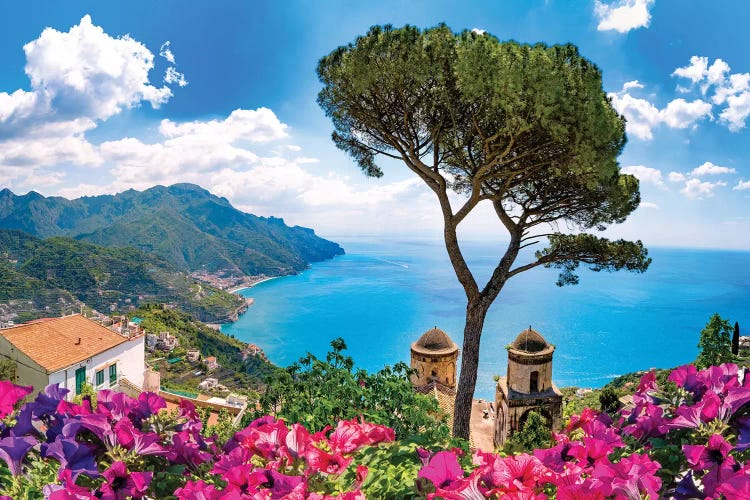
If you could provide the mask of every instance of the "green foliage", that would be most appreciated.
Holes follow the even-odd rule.
[[[620,404],[618,395],[613,388],[609,387],[605,387],[601,392],[599,396],[599,400],[600,410],[609,414],[610,415],[614,415],[619,408]]]
[[[448,449],[452,447],[463,450],[464,454],[461,461],[463,466],[468,467],[470,463],[468,449],[468,442],[452,439],[448,441],[440,442],[431,441],[423,435],[420,435],[398,440],[391,444],[364,448],[357,453],[356,460],[357,464],[365,466],[369,469],[368,475],[361,488],[367,498],[388,499],[409,499],[424,498],[416,486],[418,472],[423,467],[417,452],[418,448],[431,449]],[[340,482],[344,484],[353,484],[356,480],[356,468],[350,467],[342,476]]]
[[[76,404],[81,404],[84,399],[88,399],[90,401],[92,409],[95,409],[97,404],[97,392],[92,385],[87,382],[83,382],[81,389],[81,392],[75,395],[72,400]]]
[[[205,269],[211,271],[227,270],[238,275],[279,275],[304,270],[310,262],[331,258],[344,252],[337,244],[320,238],[307,228],[286,226],[282,219],[257,217],[237,210],[225,199],[214,196],[198,186],[189,184],[176,184],[168,187],[158,186],[140,192],[131,190],[112,196],[97,196],[68,200],[58,197],[46,198],[36,193],[18,196],[7,190],[0,191],[0,227],[19,229],[39,237],[67,236],[101,245],[124,247],[133,246],[143,251],[152,252],[182,271]],[[87,279],[82,269],[81,278]]]
[[[512,435],[504,447],[504,451],[510,453],[529,452],[535,449],[548,448],[551,444],[551,431],[543,416],[539,413],[533,410],[528,412],[527,416],[522,429]]]
[[[734,357],[731,352],[731,337],[733,330],[729,321],[722,318],[717,314],[714,314],[701,332],[698,347],[701,351],[696,359],[695,364],[698,369],[702,369],[712,365],[717,365],[734,361]]]
[[[8,380],[14,382],[16,381],[17,364],[13,361],[9,359],[5,358],[0,358],[0,380]]]
[[[247,422],[266,414],[274,414],[290,423],[298,422],[315,431],[320,430],[328,425],[335,426],[337,421],[361,417],[367,421],[392,427],[399,439],[420,433],[433,443],[446,440],[450,434],[445,417],[439,409],[435,399],[414,393],[408,378],[410,371],[404,363],[399,363],[392,367],[387,367],[372,375],[363,370],[355,370],[352,358],[345,355],[346,346],[342,338],[331,342],[332,350],[323,361],[310,354],[274,377],[267,379],[267,385],[260,398],[260,409],[247,417]]]
[[[633,272],[645,272],[653,260],[647,257],[648,253],[641,241],[633,242],[622,240],[612,241],[587,234],[557,234],[549,236],[549,247],[536,253],[536,258],[548,268],[562,269],[556,285],[561,286],[579,283],[579,276],[574,273],[580,263],[587,263],[590,270],[597,272],[604,270],[611,271],[617,271],[624,269]]]

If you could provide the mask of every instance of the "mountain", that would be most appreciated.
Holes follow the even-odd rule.
[[[304,270],[309,263],[331,258],[345,252],[338,244],[316,236],[312,229],[297,226],[288,227],[281,218],[255,216],[235,209],[226,199],[215,196],[199,186],[188,184],[176,184],[168,187],[158,186],[139,192],[132,189],[119,194],[86,197],[70,200],[59,197],[45,197],[35,192],[19,196],[6,189],[0,190],[0,228],[17,229],[42,238],[64,236],[104,246],[133,246],[145,252],[153,252],[183,271],[203,270],[231,275],[284,275]]]
[[[173,303],[203,321],[216,322],[229,320],[238,310],[244,307],[244,300],[237,296],[199,283],[162,258],[131,247],[105,247],[65,237],[54,237],[43,240],[16,230],[0,230],[0,311],[10,319],[13,313],[25,312],[24,320],[35,313],[49,315],[77,309],[81,303],[107,313],[111,308],[122,310],[144,303]]]

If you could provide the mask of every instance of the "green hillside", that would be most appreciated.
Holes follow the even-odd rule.
[[[182,271],[206,270],[211,272],[222,271],[236,275],[285,275],[303,270],[312,262],[328,259],[343,253],[343,249],[337,244],[316,236],[313,230],[297,226],[289,228],[282,219],[259,217],[236,210],[226,199],[215,196],[198,186],[190,184],[176,184],[168,187],[158,186],[142,191],[129,190],[122,193],[69,200],[58,197],[45,197],[33,192],[19,196],[6,189],[0,191],[0,228],[17,229],[42,238],[64,236],[105,246],[130,246],[158,255]]]
[[[60,297],[65,298],[69,302],[80,301],[93,308],[107,312],[113,307],[117,310],[123,310],[141,303],[156,302],[174,303],[203,321],[216,322],[229,319],[245,303],[239,297],[205,285],[199,285],[190,277],[162,258],[131,247],[105,247],[64,237],[54,237],[43,240],[15,230],[0,230],[0,304],[15,301],[32,301],[36,309],[47,314],[59,312]]]

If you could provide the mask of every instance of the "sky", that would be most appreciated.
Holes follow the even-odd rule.
[[[573,43],[602,70],[604,87],[616,109],[627,118],[628,142],[619,160],[623,171],[639,177],[643,203],[626,221],[605,231],[606,236],[641,240],[655,246],[750,249],[750,63],[745,46],[750,1],[613,0],[445,1],[237,1],[131,0],[127,2],[33,1],[6,3],[0,23],[0,188],[75,198],[184,182],[196,183],[251,214],[283,217],[288,224],[308,226],[330,238],[366,236],[440,238],[443,229],[435,196],[398,161],[383,162],[384,178],[366,179],[352,160],[330,142],[332,125],[315,102],[321,86],[314,71],[319,59],[377,24],[410,25],[426,28],[444,22],[456,32],[471,28],[525,43]],[[489,207],[481,206],[459,228],[466,239],[503,239],[502,229]]]

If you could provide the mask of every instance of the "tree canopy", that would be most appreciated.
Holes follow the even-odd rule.
[[[637,178],[620,173],[617,158],[625,143],[625,124],[603,92],[599,68],[581,56],[574,45],[528,45],[467,31],[457,34],[444,25],[422,31],[414,27],[376,26],[353,43],[340,47],[321,59],[317,71],[323,86],[317,101],[334,123],[333,142],[356,161],[366,175],[380,177],[384,173],[375,160],[379,156],[400,160],[436,194],[443,217],[446,249],[467,298],[467,314],[454,431],[459,437],[467,437],[471,399],[476,381],[479,341],[486,312],[508,279],[537,265],[561,269],[558,285],[577,283],[576,267],[582,262],[594,270],[645,271],[650,262],[642,242],[612,241],[584,233],[623,221],[641,202]],[[479,203],[490,203],[510,238],[490,280],[481,288],[461,253],[456,228]],[[549,246],[536,252],[533,260],[513,267],[521,248],[546,240]],[[451,203],[450,190],[462,196],[458,206]]]
[[[695,362],[697,368],[702,369],[712,365],[718,365],[729,362],[733,362],[735,359],[731,351],[732,345],[731,336],[733,332],[733,328],[728,320],[724,319],[718,314],[714,314],[701,332],[698,346],[701,351]]]

